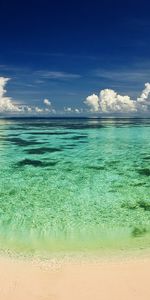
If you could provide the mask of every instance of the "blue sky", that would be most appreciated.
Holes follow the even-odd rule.
[[[130,0],[122,1],[109,0],[95,1],[59,1],[33,0],[11,1],[1,0],[1,9],[0,26],[1,30],[0,41],[0,76],[12,78],[7,84],[7,94],[19,103],[29,105],[40,106],[44,98],[48,98],[56,109],[60,110],[64,107],[84,107],[84,99],[89,95],[93,94],[98,94],[100,90],[108,88],[116,91],[122,95],[128,95],[132,98],[136,99],[143,89],[145,83],[150,81],[150,17],[149,13],[150,9],[150,2],[145,0],[141,1]]]

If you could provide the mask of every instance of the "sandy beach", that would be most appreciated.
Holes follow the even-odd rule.
[[[150,295],[149,281],[150,275],[150,257],[120,259],[88,261],[74,260],[69,262],[67,261],[33,261],[0,257],[0,300],[7,300],[71,300],[81,299],[84,300],[100,300],[98,299],[107,300],[135,300],[150,300]]]

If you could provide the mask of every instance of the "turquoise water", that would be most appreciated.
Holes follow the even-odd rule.
[[[0,119],[0,250],[6,249],[18,251],[42,251],[97,250],[111,247],[115,248],[138,247],[149,247],[150,243],[150,120],[122,120],[110,119],[106,120],[90,119],[20,119],[4,120]]]

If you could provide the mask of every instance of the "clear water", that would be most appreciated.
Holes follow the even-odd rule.
[[[97,250],[109,247],[119,248],[124,247],[149,247],[150,243],[150,120],[119,120],[111,119],[105,120],[91,119],[21,119],[4,120],[0,119],[0,249],[8,249],[18,251],[42,251]]]

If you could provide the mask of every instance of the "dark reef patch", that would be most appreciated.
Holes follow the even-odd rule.
[[[80,143],[88,143],[88,141],[86,140],[80,140]]]
[[[43,166],[43,162],[39,160],[24,159],[20,161],[16,164],[21,167],[23,166],[30,165],[36,167],[37,167],[41,166],[39,167]]]
[[[119,161],[117,161],[113,160],[115,161],[110,161],[106,162],[106,164],[108,167],[112,167],[119,163]]]
[[[124,203],[120,206],[123,208],[129,209],[133,210],[141,208],[145,210],[146,211],[150,211],[150,201],[144,200],[138,200],[140,201],[130,202]]]
[[[72,150],[76,147],[74,146],[66,146],[65,149],[70,149]]]
[[[27,149],[24,151],[29,154],[34,154],[39,155],[37,154],[41,155],[39,154],[51,153],[63,151],[63,150],[62,148],[48,147],[39,147],[41,148]]]
[[[103,166],[86,166],[86,168],[96,170],[105,170],[105,167]]]
[[[114,189],[110,189],[108,192],[112,193],[116,193],[118,191]]]
[[[125,174],[124,173],[119,171],[117,174],[121,176]]]
[[[150,156],[146,156],[142,158],[145,160],[150,160]]]
[[[146,211],[150,211],[150,202],[149,201],[141,200],[138,202],[139,207],[144,209]]]
[[[55,161],[50,161],[48,162],[44,162],[44,166],[47,167],[54,166],[59,162]]]
[[[65,149],[67,147],[68,148],[69,147],[73,147],[71,148],[77,147],[77,144],[73,143],[75,144],[71,144],[65,145]]]
[[[71,144],[67,144],[65,145],[64,143],[63,149],[76,149],[74,148],[78,147],[78,143],[73,143]]]
[[[87,138],[87,135],[77,135],[70,138],[73,140],[78,140],[82,139]]]
[[[126,203],[122,203],[121,208],[129,209],[134,210],[134,209],[138,209],[139,207],[137,203],[138,202],[124,202]]]
[[[134,183],[130,183],[130,186],[136,186],[134,187],[143,186],[147,184],[144,182],[134,182],[136,183],[132,182]]]
[[[61,131],[59,132],[55,131],[57,132],[45,131],[39,131],[35,132],[37,131],[33,131],[31,132],[30,133],[30,134],[35,135],[70,135],[73,133],[71,132],[64,132],[66,131],[62,132]]]
[[[7,137],[11,138],[20,136],[20,133],[9,133],[11,134],[7,134]]]
[[[66,170],[64,171],[71,172],[73,171],[73,169],[69,167],[64,169]]]
[[[123,185],[121,184],[115,184],[114,182],[113,186],[117,189],[123,188]]]
[[[22,167],[29,165],[29,166],[40,167],[45,167],[54,166],[58,163],[56,162],[44,162],[40,160],[22,159],[24,160],[19,161],[17,164],[17,166]]]
[[[11,142],[11,143],[16,145],[19,146],[23,147],[37,144],[41,144],[42,143],[35,141],[37,140],[32,140],[28,141],[21,138],[9,138],[5,139],[6,141]]]
[[[146,168],[142,168],[144,169],[138,169],[138,173],[141,175],[146,176],[150,176],[150,169]]]

